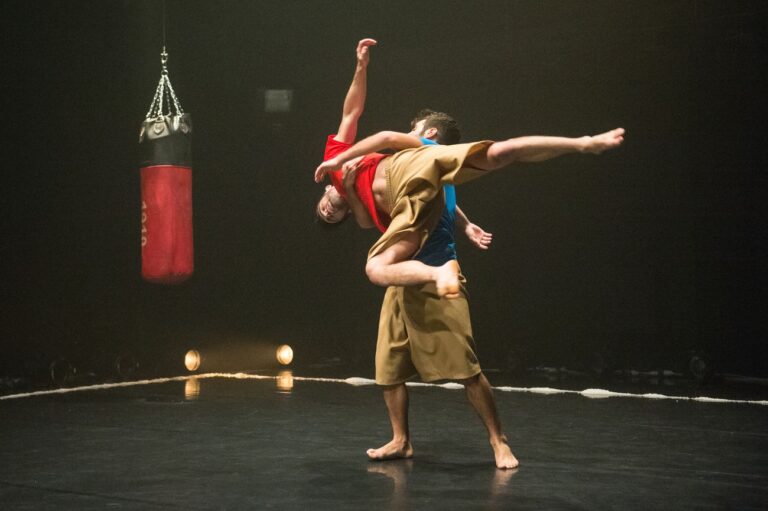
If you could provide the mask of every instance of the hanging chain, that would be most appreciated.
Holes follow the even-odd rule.
[[[145,117],[148,121],[152,119],[161,120],[165,115],[169,116],[174,115],[172,108],[175,109],[175,115],[180,116],[184,113],[180,103],[171,84],[168,74],[167,66],[168,54],[164,45],[161,55],[161,62],[162,68],[161,75],[153,100]],[[167,105],[167,115],[163,105]]]

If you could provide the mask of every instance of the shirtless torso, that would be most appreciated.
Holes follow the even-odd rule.
[[[375,172],[374,179],[371,186],[374,200],[378,209],[388,215],[391,213],[392,205],[388,204],[387,183],[386,174],[388,166],[385,162],[387,161],[387,157],[379,162]]]

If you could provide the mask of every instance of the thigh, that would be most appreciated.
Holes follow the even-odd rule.
[[[371,262],[375,261],[381,264],[391,264],[408,260],[416,254],[420,247],[420,239],[417,233],[413,232],[404,232],[396,242],[392,243],[389,247],[379,254],[371,258]]]

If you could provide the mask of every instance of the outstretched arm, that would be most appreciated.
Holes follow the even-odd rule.
[[[456,226],[463,231],[471,242],[477,247],[483,250],[487,250],[492,242],[492,233],[487,232],[477,225],[472,223],[461,209],[456,205]]]
[[[357,62],[353,79],[344,101],[342,117],[335,139],[339,141],[351,144],[355,139],[358,125],[358,121],[364,110],[367,90],[367,66],[369,62],[369,47],[378,43],[373,39],[367,38],[359,41],[356,51]]]
[[[324,162],[316,168],[315,177],[315,182],[321,182],[328,171],[336,170],[342,165],[353,158],[386,149],[392,149],[397,151],[410,148],[419,147],[423,144],[419,138],[408,134],[391,131],[382,131],[364,139],[358,142],[342,153]]]

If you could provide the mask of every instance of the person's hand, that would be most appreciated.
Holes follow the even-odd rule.
[[[377,44],[376,40],[370,38],[366,38],[359,41],[356,51],[357,59],[360,64],[364,66],[368,65],[370,56],[369,51],[369,47]]]
[[[319,183],[323,181],[327,172],[336,170],[341,166],[336,158],[332,158],[325,161],[318,166],[315,171],[314,178],[315,182]]]
[[[492,242],[492,234],[485,231],[474,223],[468,223],[465,228],[465,233],[468,239],[477,247],[483,250],[487,250]]]
[[[342,182],[346,190],[354,189],[358,169],[360,168],[363,157],[361,156],[349,161],[343,164],[341,168],[342,174]]]

